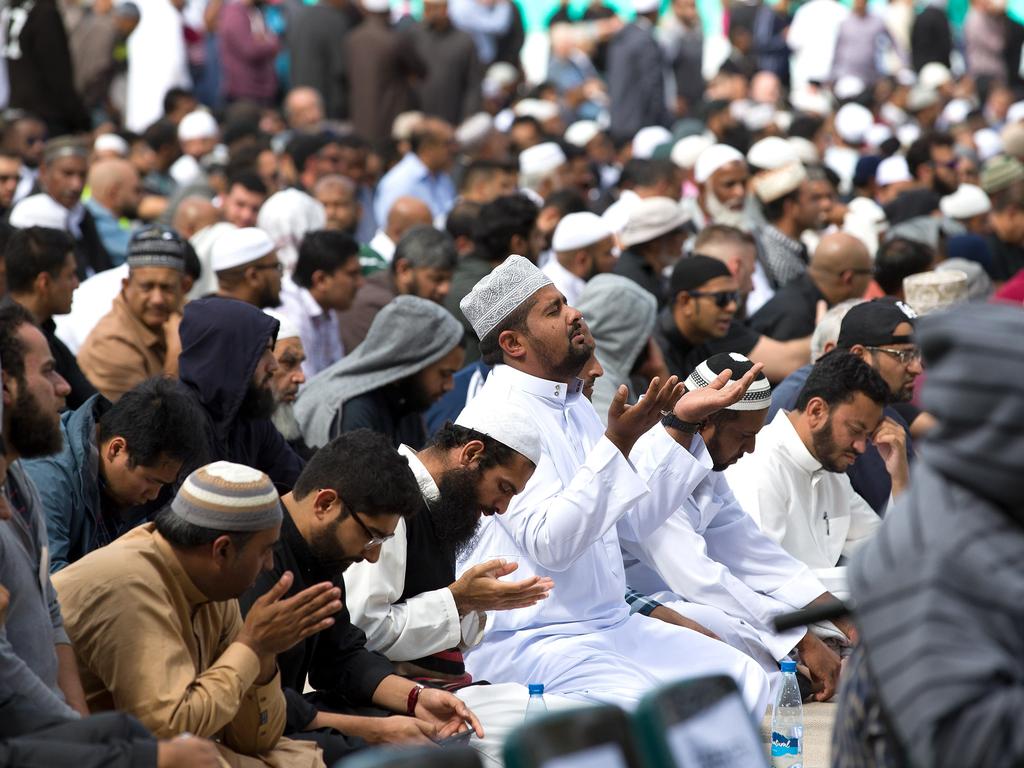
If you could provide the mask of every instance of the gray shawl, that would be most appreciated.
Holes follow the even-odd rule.
[[[346,401],[417,373],[441,359],[459,344],[463,335],[463,325],[441,306],[430,301],[410,296],[398,296],[383,308],[374,319],[364,341],[345,357],[322,371],[307,383],[295,404],[295,413],[305,441],[310,447],[320,447],[330,441],[330,426]]]
[[[851,565],[850,579],[862,644],[877,695],[913,766],[1018,766],[1024,758],[1024,731],[1019,724],[1024,705],[1024,408],[1024,313],[1017,307],[972,304],[920,320],[918,335],[928,374],[921,405],[937,417],[939,425],[921,448],[909,491],[897,500],[875,539],[867,544]]]
[[[596,355],[604,370],[604,375],[596,382],[592,399],[594,408],[603,422],[607,421],[607,411],[620,384],[630,385],[630,372],[653,333],[657,312],[657,302],[653,295],[628,278],[612,274],[600,274],[589,280],[577,304],[577,308],[583,313],[596,342]],[[636,402],[635,392],[630,391],[630,402]]]

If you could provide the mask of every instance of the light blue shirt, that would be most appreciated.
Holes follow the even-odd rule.
[[[123,224],[114,214],[93,199],[89,199],[85,204],[93,217],[97,232],[103,245],[107,251],[114,266],[119,266],[125,262],[128,247],[132,234],[132,229],[130,225]]]
[[[509,30],[512,20],[512,0],[501,0],[489,6],[476,0],[450,0],[448,10],[451,23],[457,28],[469,34],[474,42],[480,60],[485,67],[493,62],[497,53],[497,39]]]
[[[378,185],[374,210],[378,227],[386,229],[388,212],[399,197],[410,196],[422,200],[430,209],[434,218],[446,215],[453,204],[456,196],[456,189],[448,173],[433,175],[414,152],[408,152],[381,180]]]

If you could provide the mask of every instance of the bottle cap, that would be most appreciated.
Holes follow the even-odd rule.
[[[781,661],[781,671],[784,673],[792,672],[796,673],[796,662],[792,660],[788,659]]]
[[[542,695],[544,692],[544,684],[528,684],[528,691],[529,695]]]

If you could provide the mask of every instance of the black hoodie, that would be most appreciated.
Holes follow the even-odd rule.
[[[290,491],[303,468],[304,462],[290,447],[269,419],[254,419],[238,415],[250,381],[269,340],[276,339],[279,322],[250,304],[238,300],[213,296],[196,300],[186,304],[180,328],[182,350],[179,360],[179,374],[182,384],[198,401],[206,415],[208,454],[194,463],[190,470],[213,461],[224,460],[249,466],[266,473],[282,492]]]

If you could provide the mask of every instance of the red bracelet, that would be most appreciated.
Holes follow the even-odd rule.
[[[407,715],[411,717],[415,717],[415,711],[420,693],[423,690],[424,686],[420,684],[415,684],[415,687],[410,690],[407,701]]]

